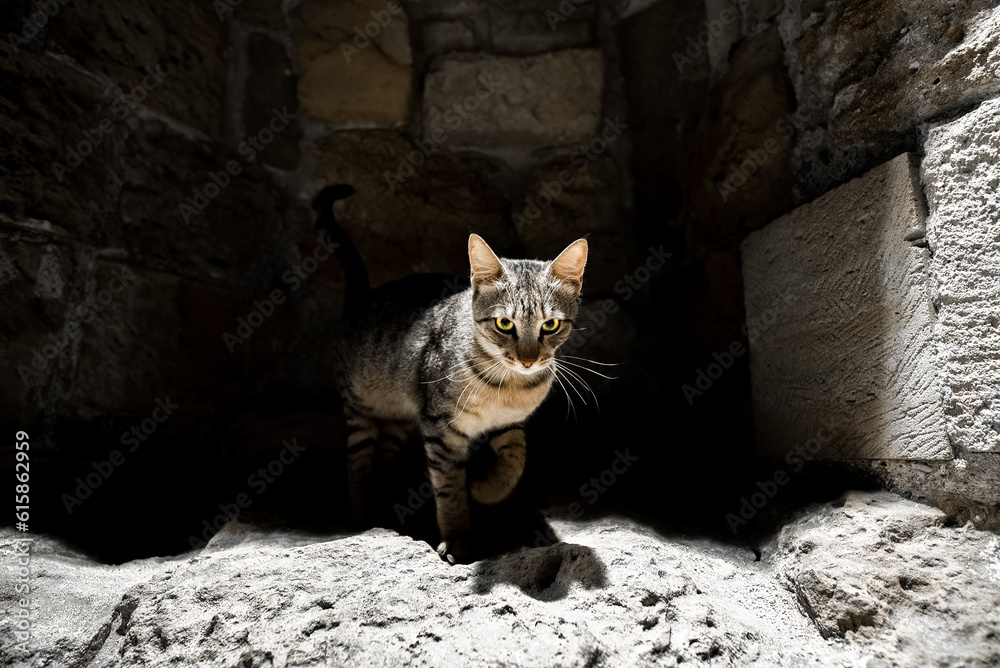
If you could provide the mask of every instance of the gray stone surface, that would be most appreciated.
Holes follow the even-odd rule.
[[[941,120],[1000,92],[1000,6],[989,0],[962,0],[946,6],[934,0],[922,0],[906,3],[872,2],[860,3],[839,0],[818,4],[796,3],[776,19],[789,50],[786,61],[796,64],[788,70],[795,84],[801,133],[795,158],[801,186],[811,197],[912,145],[912,132],[923,123]]]
[[[1000,100],[992,100],[954,121],[929,130],[921,173],[928,204],[927,237],[934,255],[930,266],[937,285],[938,327],[946,389],[948,435],[956,446],[973,451],[1000,452],[1000,242],[1000,160]]]
[[[328,3],[317,0],[307,0],[297,5],[291,17],[292,37],[298,52],[299,83],[298,92],[301,107],[312,120],[336,126],[360,126],[392,127],[402,124],[407,118],[412,75],[408,20],[405,12],[390,14],[385,0]],[[389,21],[382,27],[374,17]]]
[[[941,370],[934,337],[934,319],[923,226],[924,219],[913,156],[904,154],[777,220],[747,238],[742,250],[750,344],[752,389],[759,452],[779,455],[804,445],[821,458],[946,459],[952,456],[946,433],[942,401]]]
[[[944,528],[945,513],[886,493],[874,493],[851,493],[839,502],[808,514],[781,530],[773,562],[802,607],[824,638],[850,638],[852,645],[875,641],[880,647],[865,666],[912,665],[995,665],[1000,659],[1000,644],[996,640],[1000,631],[1000,542],[995,535],[966,527]]]
[[[425,138],[439,128],[449,135],[451,145],[487,148],[532,150],[552,146],[568,145],[589,140],[600,130],[601,97],[603,82],[602,54],[599,50],[571,49],[555,53],[522,58],[459,54],[434,60],[426,78],[423,105]],[[495,89],[487,95],[484,81],[495,82]]]
[[[560,0],[490,0],[489,10],[492,44],[497,52],[512,54],[534,54],[572,47],[592,46],[594,41],[594,21],[597,3],[589,0],[576,2]]]
[[[31,559],[32,639],[28,655],[3,642],[0,661],[13,668],[77,665],[110,666],[328,666],[514,666],[839,665],[844,666],[987,665],[1000,659],[995,638],[1000,629],[1000,545],[995,535],[966,528],[943,527],[941,513],[888,494],[850,494],[838,504],[811,508],[802,518],[784,528],[776,545],[765,546],[760,562],[750,550],[701,539],[675,539],[617,516],[553,524],[563,543],[519,550],[469,565],[448,566],[425,544],[383,529],[348,536],[266,532],[244,524],[230,524],[199,553],[106,566],[94,564],[54,540],[36,536]],[[0,557],[9,569],[15,533],[0,532]],[[0,598],[7,607],[16,599],[13,576],[0,579]],[[0,632],[10,639],[11,617],[2,616]]]

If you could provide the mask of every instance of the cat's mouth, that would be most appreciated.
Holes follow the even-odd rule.
[[[529,367],[520,362],[515,362],[505,361],[505,365],[510,369],[526,376],[535,374],[548,368],[549,364],[549,360],[538,362],[534,362]]]

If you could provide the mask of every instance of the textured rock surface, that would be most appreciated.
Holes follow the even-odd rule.
[[[614,286],[632,268],[629,262],[630,236],[626,230],[622,206],[621,179],[613,160],[604,156],[595,161],[587,163],[584,169],[566,159],[553,161],[536,170],[528,190],[514,202],[515,227],[528,257],[553,258],[574,238],[587,235],[590,248],[585,278],[587,295],[611,294]]]
[[[426,78],[423,104],[425,137],[438,128],[446,130],[455,144],[500,149],[535,149],[590,140],[599,130],[603,76],[602,54],[599,50],[568,49],[560,52],[533,57],[517,58],[460,54],[435,60]],[[494,82],[496,90],[488,93],[485,81]],[[462,106],[462,111],[455,110],[456,105]]]
[[[779,455],[808,443],[813,455],[824,458],[945,459],[952,457],[941,404],[942,378],[936,347],[922,207],[913,156],[904,154],[781,218],[744,241],[744,270],[755,418],[760,451]]]
[[[357,245],[366,261],[372,285],[377,285],[415,273],[440,272],[461,276],[467,275],[467,239],[470,232],[481,234],[499,252],[508,247],[515,231],[502,213],[508,206],[497,185],[504,173],[501,164],[477,154],[451,152],[451,134],[428,158],[400,134],[390,131],[373,132],[341,131],[319,141],[315,147],[316,169],[320,183],[351,183],[356,190],[353,196],[337,205],[338,220]]]
[[[404,12],[390,13],[385,0],[369,0],[329,3],[318,0],[308,0],[296,7],[292,20],[293,37],[299,56],[299,98],[302,108],[313,120],[334,125],[362,125],[389,127],[403,123],[407,116],[412,74],[407,18]],[[382,17],[384,26],[376,19]],[[348,48],[346,55],[342,45]]]
[[[945,528],[944,513],[885,493],[866,494],[854,493],[832,506],[783,528],[774,562],[799,602],[824,637],[852,637],[855,643],[863,643],[862,638],[879,643],[874,656],[884,662],[867,665],[995,665],[1000,659],[1000,541],[995,535],[968,528]]]
[[[596,666],[753,665],[938,666],[983,665],[1000,660],[995,639],[1000,631],[1000,544],[995,536],[969,529],[941,527],[941,513],[891,496],[852,493],[838,506],[817,507],[783,530],[775,554],[768,547],[761,562],[749,550],[716,544],[704,539],[673,539],[620,517],[553,523],[563,543],[519,550],[466,566],[447,566],[428,545],[379,528],[359,535],[325,536],[262,532],[246,525],[229,525],[198,554],[101,567],[49,539],[36,538],[32,556],[33,636],[28,656],[4,642],[0,656],[11,667],[74,665],[330,665],[495,665]],[[0,580],[0,596],[8,606],[14,597],[13,578]],[[0,540],[7,565],[14,535],[7,532]],[[0,619],[5,638],[10,638],[10,616]]]
[[[596,14],[596,2],[564,2],[560,0],[494,0],[488,4],[493,47],[500,53],[530,54],[572,47],[591,46],[594,38],[594,18]]]
[[[991,100],[953,122],[932,128],[925,145],[926,157],[922,164],[922,175],[930,214],[927,221],[927,238],[934,255],[930,266],[937,284],[938,330],[945,375],[948,434],[954,443],[969,450],[1000,452],[1000,279],[1000,158],[1000,100]]]
[[[119,1],[98,4],[66,3],[52,20],[48,35],[61,51],[73,55],[78,63],[89,71],[116,81],[125,95],[141,84],[146,74],[145,68],[159,66],[169,74],[163,84],[142,101],[150,108],[170,116],[214,139],[221,139],[227,69],[223,52],[226,45],[226,28],[211,5],[197,0],[182,0],[169,6],[149,0]]]
[[[934,0],[905,4],[875,1],[801,4],[778,20],[801,68],[790,70],[795,81],[805,133],[797,149],[802,185],[811,193],[819,193],[851,173],[858,174],[866,161],[884,159],[911,143],[912,130],[926,121],[944,118],[1000,91],[1000,8],[990,1],[968,0],[945,5]]]

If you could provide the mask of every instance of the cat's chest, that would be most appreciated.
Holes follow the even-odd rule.
[[[457,403],[456,414],[453,424],[464,433],[474,436],[493,429],[523,421],[535,411],[548,394],[552,384],[551,377],[534,388],[499,388],[483,383],[478,383],[479,387],[470,389]]]

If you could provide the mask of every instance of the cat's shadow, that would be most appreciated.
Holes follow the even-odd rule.
[[[512,584],[536,600],[550,602],[565,598],[575,583],[587,589],[607,587],[606,567],[591,547],[576,544],[559,542],[545,547],[527,547],[492,558],[474,563],[475,577],[474,591],[480,594],[489,594],[498,584]],[[502,609],[497,614],[504,614]]]

